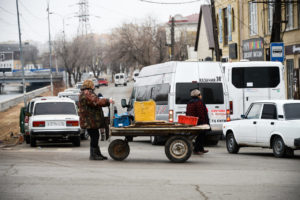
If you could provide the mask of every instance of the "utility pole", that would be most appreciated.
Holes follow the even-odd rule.
[[[211,11],[213,27],[213,34],[215,46],[216,61],[220,61],[221,60],[220,57],[220,51],[219,47],[217,29],[218,31],[216,23],[215,10],[215,4],[214,0],[211,0]],[[219,31],[221,31],[220,29]]]
[[[48,19],[48,23],[49,39],[49,51],[50,53],[49,58],[50,74],[51,90],[51,96],[53,96],[53,83],[52,68],[52,54],[51,39],[50,24],[50,17],[49,4],[49,0],[47,5]]]
[[[175,29],[174,31],[175,27],[175,23],[174,18],[173,16],[171,19],[171,60],[175,60],[174,56],[175,52],[174,53],[175,39]]]
[[[19,13],[18,0],[16,0],[17,16],[18,25],[19,41],[20,57],[20,59],[22,67],[22,74],[23,90],[24,105],[26,108],[26,88],[25,77],[24,64],[23,55],[22,42],[21,35],[20,24]]]
[[[272,31],[271,36],[270,43],[275,42],[281,42],[280,34],[281,32],[281,0],[275,0],[275,9],[273,14],[273,18]]]

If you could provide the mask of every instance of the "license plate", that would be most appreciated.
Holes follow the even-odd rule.
[[[65,122],[63,121],[48,121],[47,124],[47,126],[51,126],[60,127],[65,126]]]

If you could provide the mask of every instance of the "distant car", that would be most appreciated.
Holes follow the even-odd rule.
[[[108,82],[106,78],[98,78],[98,82],[99,86],[108,86]]]
[[[100,85],[99,84],[97,79],[95,78],[91,78],[93,79],[89,79],[93,81],[95,87],[98,88],[99,88]]]
[[[75,86],[75,88],[80,90],[83,84],[83,82],[77,82]]]
[[[300,100],[266,100],[264,101],[258,101],[251,104],[245,116],[240,116],[244,119],[228,122],[223,124],[223,133],[226,138],[226,145],[229,153],[238,153],[240,147],[246,147],[251,146],[268,148],[272,148],[274,156],[277,157],[292,156],[295,150],[300,150]]]
[[[29,120],[30,142],[31,147],[36,147],[36,140],[69,140],[76,146],[80,146],[80,131],[79,118],[76,105],[74,101],[68,98],[61,98],[57,97],[53,98],[46,98],[48,97],[36,100],[34,105],[32,115]]]
[[[71,92],[76,93],[80,93],[80,89],[74,88],[67,88],[69,89],[65,89],[64,92]]]

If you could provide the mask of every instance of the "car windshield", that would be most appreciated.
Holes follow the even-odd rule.
[[[293,120],[300,119],[300,103],[288,103],[290,104],[285,104],[284,106],[285,118],[288,120]]]
[[[61,115],[66,114],[77,115],[76,110],[74,103],[68,102],[47,102],[45,103],[38,103],[35,105],[34,114],[35,115]]]

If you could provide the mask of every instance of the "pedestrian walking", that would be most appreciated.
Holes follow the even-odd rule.
[[[186,110],[186,114],[187,116],[191,116],[198,117],[198,120],[197,125],[200,125],[209,124],[208,112],[206,106],[203,102],[202,100],[202,96],[200,90],[196,89],[195,89],[191,91],[191,100],[188,102]],[[205,132],[201,133],[196,137],[194,148],[194,154],[200,155],[204,153],[206,153],[209,151],[204,149]]]
[[[94,92],[95,86],[91,80],[85,80],[81,88],[81,92],[79,98],[79,107],[80,125],[82,129],[87,129],[87,131],[90,136],[91,141],[90,142],[90,160],[105,160],[108,158],[101,154],[98,142],[99,142],[99,131],[100,127],[103,127],[104,121],[104,117],[102,107],[109,106],[113,101],[112,99],[102,98],[100,100]]]

